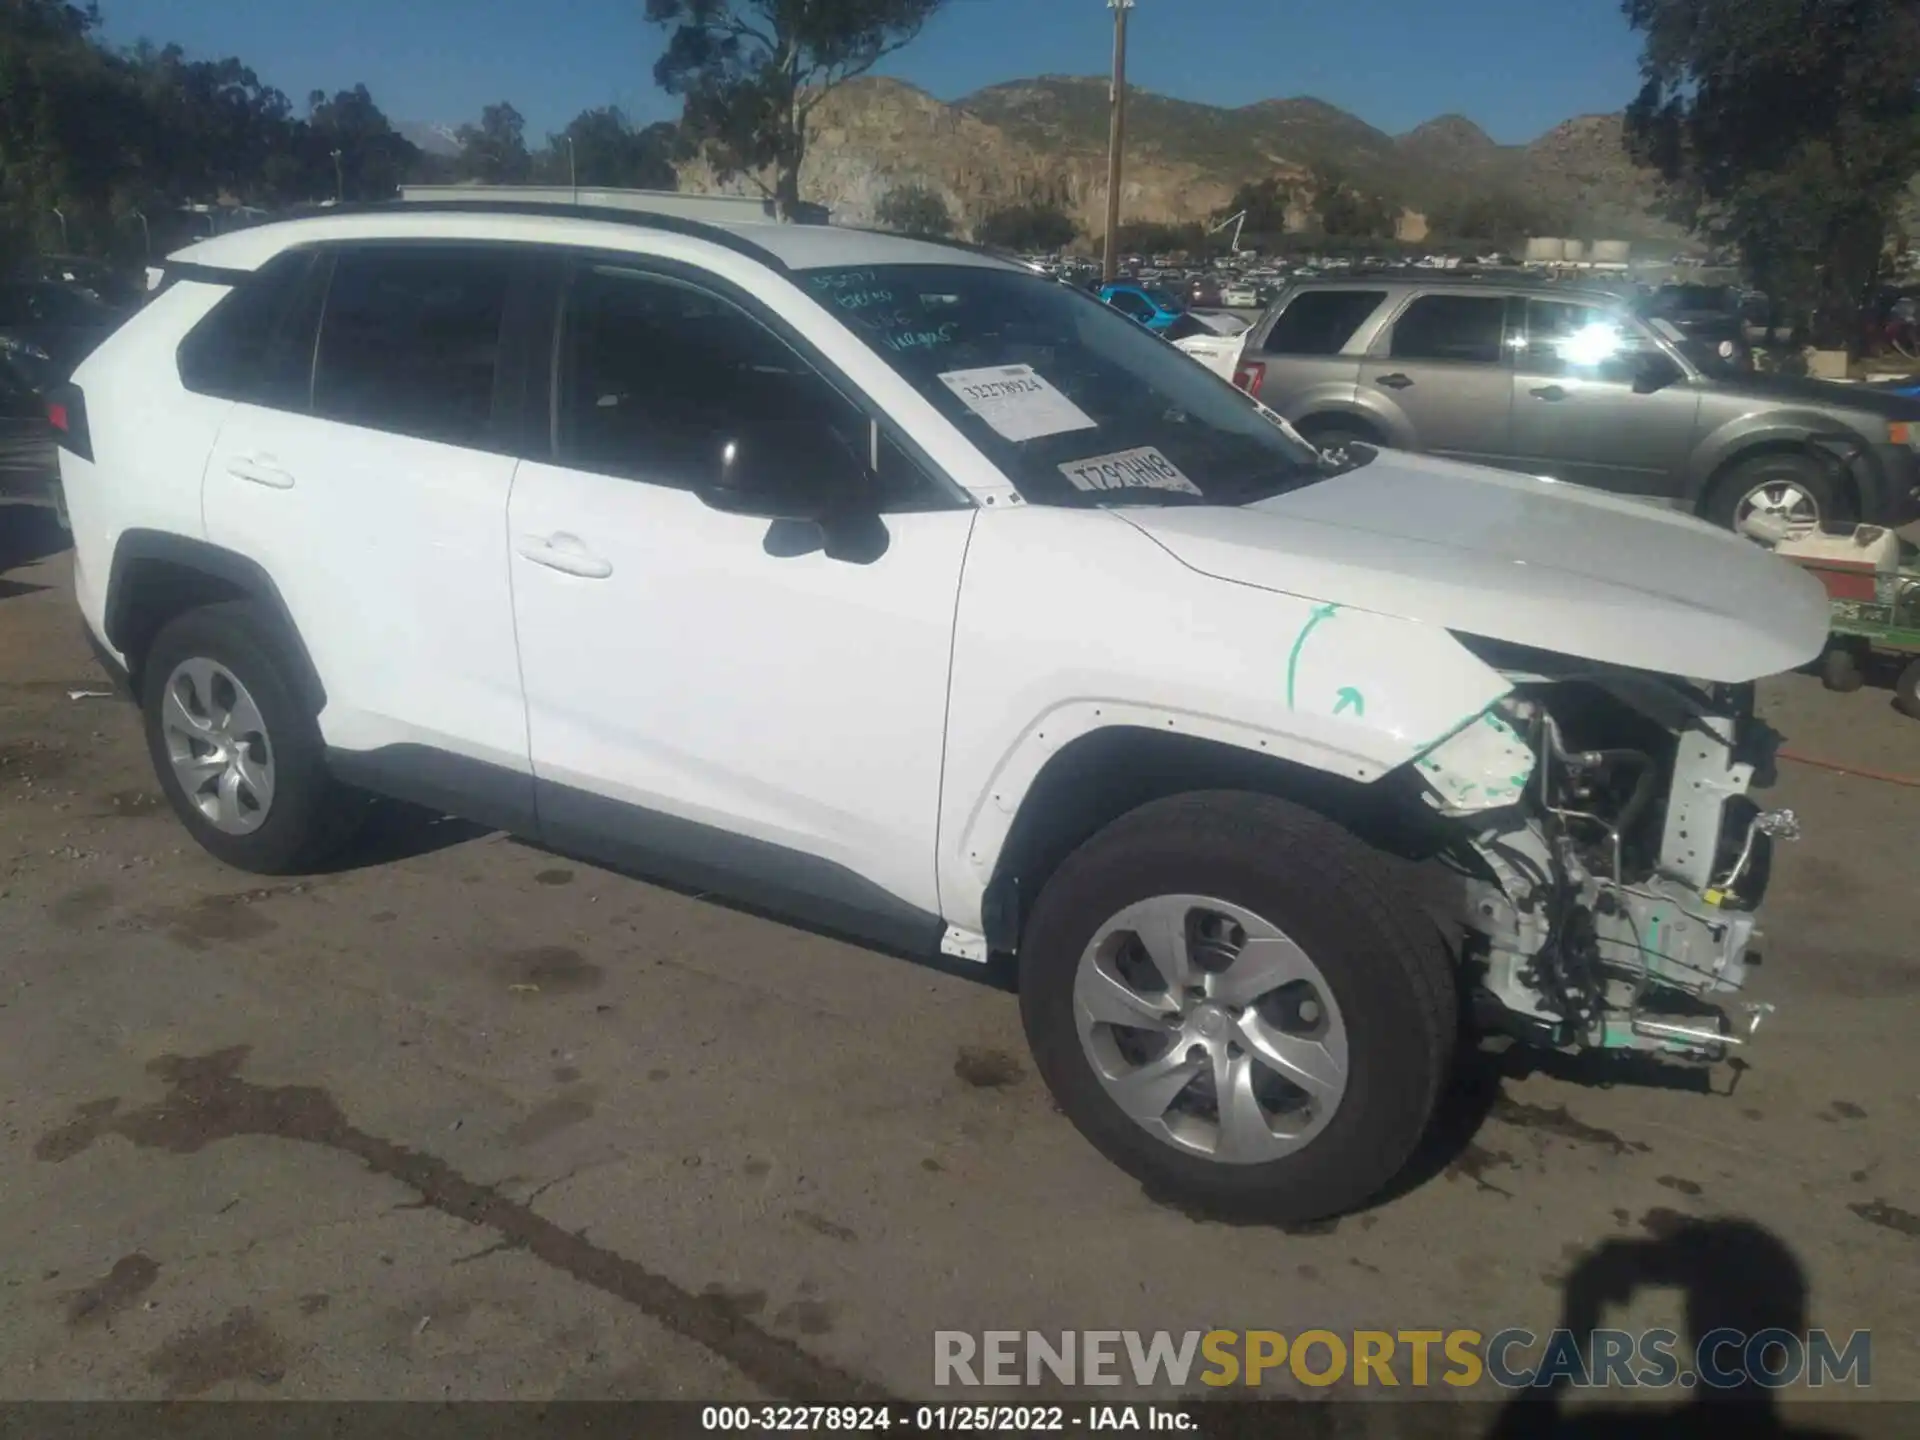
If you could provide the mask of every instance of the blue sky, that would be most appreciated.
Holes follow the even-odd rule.
[[[1156,0],[1139,0],[1134,12],[1131,79],[1140,86],[1189,99],[1235,105],[1302,94],[1323,97],[1392,133],[1444,113],[1463,112],[1504,143],[1531,140],[1570,115],[1621,108],[1637,86],[1637,46],[1616,0]],[[175,41],[203,59],[236,54],[301,105],[312,89],[336,90],[364,80],[390,118],[453,123],[476,117],[483,104],[507,98],[525,115],[535,141],[585,107],[615,103],[643,121],[671,117],[678,107],[651,82],[661,35],[644,21],[641,0],[101,0],[109,39]],[[886,70],[947,100],[1006,79],[1042,73],[1103,74],[1110,60],[1111,20],[1102,0],[952,0],[917,43],[893,59]]]

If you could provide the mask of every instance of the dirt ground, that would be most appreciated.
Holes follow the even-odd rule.
[[[1744,1067],[1712,1071],[1711,1089],[1600,1082],[1582,1070],[1487,1058],[1465,1068],[1432,1148],[1400,1191],[1365,1213],[1304,1231],[1227,1225],[1167,1208],[1101,1161],[1053,1110],[1028,1061],[1008,994],[570,862],[502,836],[395,810],[345,869],[272,884],[225,869],[190,845],[159,797],[130,707],[68,692],[99,689],[45,512],[0,506],[0,1077],[0,1398],[931,1398],[936,1329],[1553,1328],[1574,1278],[1602,1262],[1618,1323],[1675,1325],[1720,1313],[1738,1324],[1873,1330],[1873,1394],[1920,1400],[1920,1059],[1915,877],[1920,791],[1788,763],[1770,803],[1795,808],[1806,832],[1778,861],[1757,997],[1776,1003]],[[1920,724],[1892,712],[1885,689],[1836,696],[1798,675],[1767,686],[1768,711],[1796,751],[1872,769],[1920,775]]]

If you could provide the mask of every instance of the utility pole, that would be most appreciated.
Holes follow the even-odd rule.
[[[1107,209],[1103,272],[1105,281],[1110,283],[1118,277],[1120,199],[1125,123],[1127,21],[1136,0],[1108,0],[1108,6],[1114,13],[1115,30],[1111,106]]]

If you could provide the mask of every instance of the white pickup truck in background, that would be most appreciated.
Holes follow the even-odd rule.
[[[1246,327],[1233,332],[1190,336],[1172,342],[1181,350],[1230,382],[1235,382],[1246,341]]]

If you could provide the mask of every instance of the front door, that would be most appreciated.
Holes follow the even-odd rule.
[[[1480,463],[1507,464],[1511,455],[1511,371],[1506,362],[1506,299],[1496,295],[1432,293],[1413,298],[1361,366],[1358,391],[1365,408],[1396,419],[1394,438],[1419,450]]]
[[[1513,380],[1513,432],[1517,462],[1528,471],[1623,494],[1666,499],[1678,498],[1695,431],[1700,400],[1678,363],[1613,315],[1593,306],[1529,298],[1526,302],[1527,337]]]
[[[521,465],[508,514],[514,597],[543,835],[557,845],[858,934],[926,948],[925,922],[938,913],[935,854],[952,630],[973,509],[941,495],[767,311],[697,272],[652,267],[631,257],[575,264],[561,312],[553,456]],[[753,455],[775,426],[804,489],[814,467],[840,465],[870,491],[880,515],[867,547],[844,559],[826,555],[812,526],[715,510],[694,491],[733,441]]]

